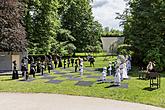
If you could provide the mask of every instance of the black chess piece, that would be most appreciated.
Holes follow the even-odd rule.
[[[70,57],[68,57],[68,63],[67,61],[68,65],[68,69],[69,68],[70,62]]]
[[[62,67],[62,59],[63,58],[59,57],[59,62],[58,67]]]
[[[14,67],[13,65],[13,70],[12,79],[19,79],[18,72],[17,68],[16,67],[17,63],[16,65],[16,61],[17,60],[13,61]]]
[[[54,61],[55,69],[57,66],[58,60],[56,56],[55,58]]]
[[[45,66],[43,62],[41,64],[41,74],[43,75],[44,70]]]
[[[41,64],[39,60],[37,63],[37,72],[35,73],[40,73],[41,71]]]
[[[50,74],[51,66],[51,62],[48,62],[48,71]]]
[[[64,70],[66,67],[66,59],[64,59]]]
[[[35,77],[36,69],[36,65],[33,61],[33,63],[31,63],[30,70],[30,75],[33,75],[34,79]]]
[[[72,68],[74,64],[74,58],[72,56],[71,60]]]
[[[77,72],[78,67],[78,63],[76,59],[75,64],[75,72]]]

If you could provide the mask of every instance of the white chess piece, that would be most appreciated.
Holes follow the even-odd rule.
[[[128,73],[126,63],[123,63],[123,70],[122,68],[123,72],[123,76],[121,76],[125,79],[128,79],[129,77],[128,78]]]
[[[105,81],[106,79],[106,69],[108,68],[104,67],[103,68],[102,77],[102,81]]]
[[[83,65],[81,63],[80,68],[80,76],[83,76]]]
[[[109,76],[111,76],[112,66],[113,65],[109,64],[109,70],[108,68],[109,73]]]
[[[119,66],[120,73],[120,77],[122,81],[123,79],[123,67],[124,69],[123,65],[124,66],[122,62]]]
[[[126,61],[127,66],[127,70],[130,71],[131,69],[131,61],[129,60]]]
[[[114,78],[114,85],[118,85],[119,86],[121,82],[121,78],[120,69],[121,68],[117,67],[116,72]]]

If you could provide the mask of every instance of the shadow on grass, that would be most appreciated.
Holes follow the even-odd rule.
[[[13,79],[3,79],[0,81],[11,81],[15,79]]]
[[[143,89],[143,90],[150,91],[157,90],[157,88],[154,88],[146,87],[144,88]]]
[[[111,86],[107,86],[104,88],[108,88],[117,87],[121,87],[117,85],[109,85]]]

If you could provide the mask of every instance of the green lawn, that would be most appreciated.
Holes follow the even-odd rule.
[[[93,81],[95,82],[93,86],[90,87],[78,86],[73,85],[78,81],[72,81],[68,80],[60,75],[54,74],[52,71],[51,75],[57,77],[54,79],[64,80],[62,83],[58,84],[54,84],[44,83],[49,80],[47,79],[40,79],[41,76],[37,76],[35,81],[29,82],[22,82],[15,80],[10,80],[12,76],[0,76],[0,91],[3,92],[10,92],[37,93],[51,93],[62,94],[77,95],[93,97],[107,98],[111,99],[122,100],[132,102],[142,103],[156,106],[165,107],[165,85],[164,87],[165,82],[165,78],[163,76],[161,79],[161,87],[162,88],[151,91],[146,90],[145,88],[149,87],[149,80],[141,80],[137,79],[136,75],[132,76],[130,80],[124,80],[123,83],[128,83],[128,89],[120,88],[106,88],[111,84],[107,83],[97,84],[96,79],[92,78],[90,79],[83,76],[83,80],[88,81]],[[111,61],[115,59],[115,57],[109,57],[104,61],[103,62],[104,57],[97,57],[96,60],[95,68],[101,68],[104,66],[108,65],[109,60],[111,60]],[[65,72],[68,74],[74,74],[75,76],[79,76],[79,73],[72,73],[69,69],[65,70],[58,68],[57,70],[61,72]],[[98,74],[84,70],[84,74],[100,75],[102,74]],[[85,62],[84,64],[85,66],[89,66],[89,62]],[[112,79],[114,78],[112,77],[107,77]],[[132,73],[136,74],[136,71]],[[73,69],[75,68],[70,68]]]

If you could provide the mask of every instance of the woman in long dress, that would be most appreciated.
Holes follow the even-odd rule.
[[[123,73],[123,77],[122,75],[123,79],[128,79],[129,78],[128,75],[126,63],[121,64],[123,65],[123,70],[122,68]]]
[[[119,86],[121,82],[121,78],[120,69],[118,66],[116,69],[116,72],[114,78],[114,85]]]

